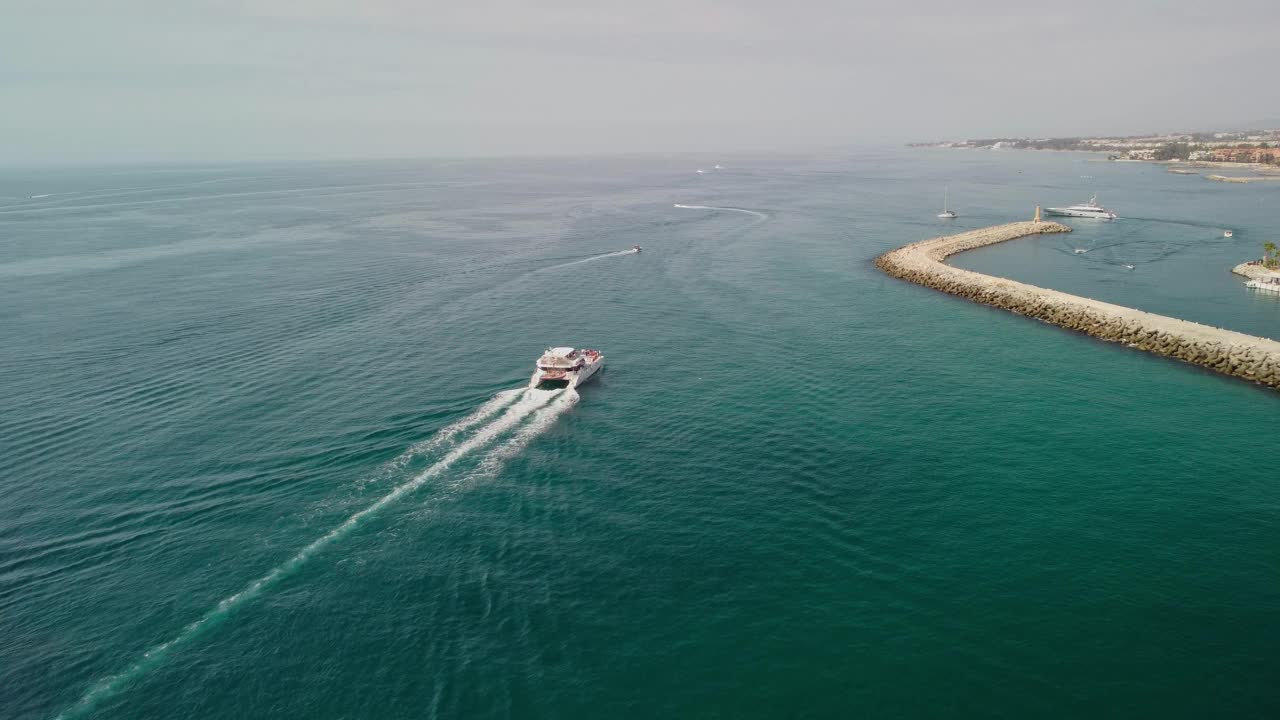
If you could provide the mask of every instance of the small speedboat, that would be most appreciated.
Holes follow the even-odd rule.
[[[1135,266],[1131,264],[1125,264],[1124,267],[1129,270],[1134,270]]]
[[[1084,254],[1088,252],[1088,249],[1082,248],[1078,248],[1074,249],[1074,254]]]
[[[1233,237],[1234,234],[1232,230],[1225,230],[1223,233],[1223,237],[1227,237],[1228,238]]]
[[[642,247],[639,245],[633,245],[631,249],[633,253],[638,254],[642,253]]]

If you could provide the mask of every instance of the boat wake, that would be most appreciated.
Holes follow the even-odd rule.
[[[1120,220],[1158,223],[1204,229],[1209,229],[1221,232],[1222,226],[1218,224],[1196,221],[1161,218],[1133,217],[1128,216],[1116,219]]]
[[[88,210],[110,210],[164,204],[171,204],[235,198],[271,197],[316,199],[334,197],[402,192],[425,188],[437,187],[442,183],[431,181],[415,182],[353,184],[343,185],[320,186],[203,194],[195,193],[187,195],[146,199],[127,199],[122,201],[59,205],[52,198],[76,194],[73,202],[103,198],[109,198],[132,193],[111,193],[99,195],[82,195],[78,193],[57,193],[28,197],[42,202],[6,206],[0,214],[43,214],[63,212],[82,212]]]
[[[1160,262],[1193,250],[1204,243],[1203,239],[1186,240],[1182,241],[1142,238],[1120,240],[1099,245],[1092,239],[1087,246],[1079,247],[1063,241],[1057,248],[1059,252],[1073,255],[1081,261],[1107,266],[1116,266],[1130,269],[1137,265],[1147,265]]]
[[[622,250],[599,254],[589,256],[568,262],[546,267],[539,269],[542,271],[579,265],[607,258],[633,255],[637,253],[632,249]]]
[[[128,668],[94,683],[75,705],[60,713],[57,718],[74,718],[89,715],[99,702],[123,689],[163,662],[171,652],[220,624],[239,608],[303,566],[311,557],[348,535],[377,513],[443,475],[462,459],[480,454],[474,470],[451,483],[454,489],[466,481],[496,476],[503,466],[577,403],[578,395],[574,390],[515,389],[501,392],[466,417],[442,429],[431,438],[414,446],[389,463],[393,467],[402,468],[415,458],[430,454],[444,453],[427,468],[387,493],[237,592],[224,598],[204,615],[188,625],[171,639],[148,650]]]
[[[737,212],[752,215],[761,219],[768,219],[769,215],[757,211],[744,208],[731,207],[725,206],[711,206],[683,204],[675,203],[674,208]]]

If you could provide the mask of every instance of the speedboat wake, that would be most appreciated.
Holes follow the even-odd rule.
[[[296,554],[249,583],[237,592],[224,598],[202,616],[186,626],[170,639],[149,649],[131,665],[120,672],[100,679],[87,689],[79,701],[59,714],[58,719],[90,716],[101,701],[119,692],[162,663],[169,654],[225,621],[243,606],[295,572],[317,554],[342,540],[375,515],[432,481],[441,478],[462,460],[476,456],[474,470],[445,482],[446,489],[455,489],[467,482],[495,476],[504,464],[527,446],[530,441],[545,431],[577,402],[578,394],[572,390],[543,390],[527,388],[501,392],[466,417],[442,429],[431,438],[413,447],[391,462],[391,466],[404,468],[412,458],[431,453],[443,453],[428,467],[388,492],[300,550]]]
[[[761,219],[768,219],[769,215],[753,210],[742,208],[722,206],[712,206],[684,204],[676,203],[674,208],[736,212],[752,215]]]

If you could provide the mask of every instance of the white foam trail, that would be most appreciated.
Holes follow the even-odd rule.
[[[635,254],[634,250],[629,249],[613,252],[605,253],[541,269],[548,270],[572,266],[606,258],[622,256]]]
[[[436,186],[435,182],[417,182],[413,183],[387,183],[343,185],[209,194],[120,202],[73,205],[44,205],[30,206],[20,205],[0,210],[0,214],[41,213],[131,207],[233,198],[272,196],[300,197],[310,199],[403,191]]]
[[[682,204],[676,203],[673,207],[684,209],[697,209],[736,212],[748,214],[755,216],[761,219],[768,219],[769,216],[760,212],[743,208],[715,206],[694,205]]]
[[[531,441],[551,427],[559,417],[578,402],[579,396],[575,390],[567,390],[557,397],[549,404],[535,412],[530,420],[522,425],[510,438],[488,451],[474,470],[447,487],[448,491],[454,491],[469,484],[493,478],[499,473],[510,459],[520,453]]]
[[[524,392],[526,388],[519,388],[500,392],[471,414],[439,430],[429,439],[411,448],[411,452],[425,452],[442,446],[464,430],[470,429],[512,402]]]
[[[75,191],[29,196],[30,198],[59,197],[74,195],[78,196],[76,200],[84,200],[169,191],[212,184],[233,182],[238,181],[272,180],[299,176],[265,175],[267,176],[247,176],[216,178],[193,182],[168,185],[150,186],[132,186],[109,188],[100,188],[83,191]]]
[[[429,438],[414,445],[384,465],[375,476],[369,478],[367,482],[378,482],[402,469],[413,459],[436,450],[448,444],[459,434],[481,423],[509,404],[524,392],[524,387],[500,392],[467,416],[439,430]]]
[[[371,505],[351,516],[344,522],[312,542],[286,561],[252,582],[236,593],[225,598],[203,616],[187,626],[175,637],[146,651],[140,659],[123,671],[95,682],[76,704],[57,716],[58,720],[79,717],[91,711],[99,701],[113,694],[160,663],[174,648],[194,639],[226,618],[230,613],[303,565],[311,556],[348,534],[365,520],[442,473],[459,460],[517,425],[528,416],[538,413],[534,419],[539,430],[527,435],[529,439],[546,428],[558,414],[572,405],[576,395],[573,391],[525,389],[507,392],[519,393],[519,398],[495,420],[483,426],[472,436],[458,445],[438,461],[410,480],[396,487]],[[572,399],[556,403],[552,412],[537,413],[545,406],[564,395],[572,395]],[[497,396],[486,405],[496,410]],[[495,452],[504,453],[509,446],[509,442]],[[481,466],[489,461],[485,457]],[[523,430],[517,437],[525,436]]]
[[[523,450],[531,440],[545,432],[556,420],[560,415],[578,402],[579,396],[576,391],[571,390],[562,394],[544,408],[538,410],[530,421],[522,426],[514,435],[491,452],[487,454],[479,466],[480,476],[494,476],[501,469],[505,462]]]

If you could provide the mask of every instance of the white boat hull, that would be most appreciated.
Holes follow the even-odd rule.
[[[1117,217],[1114,213],[1106,212],[1076,211],[1062,208],[1045,208],[1045,214],[1055,216],[1088,218],[1104,220],[1113,220]]]
[[[602,355],[596,362],[585,366],[580,370],[576,372],[573,380],[570,385],[571,388],[576,388],[592,379],[604,366],[604,359]]]
[[[601,354],[594,362],[586,363],[580,369],[559,371],[538,369],[533,374],[530,381],[530,388],[536,388],[545,384],[559,387],[562,382],[564,388],[575,389],[594,378],[604,367],[604,358]]]

